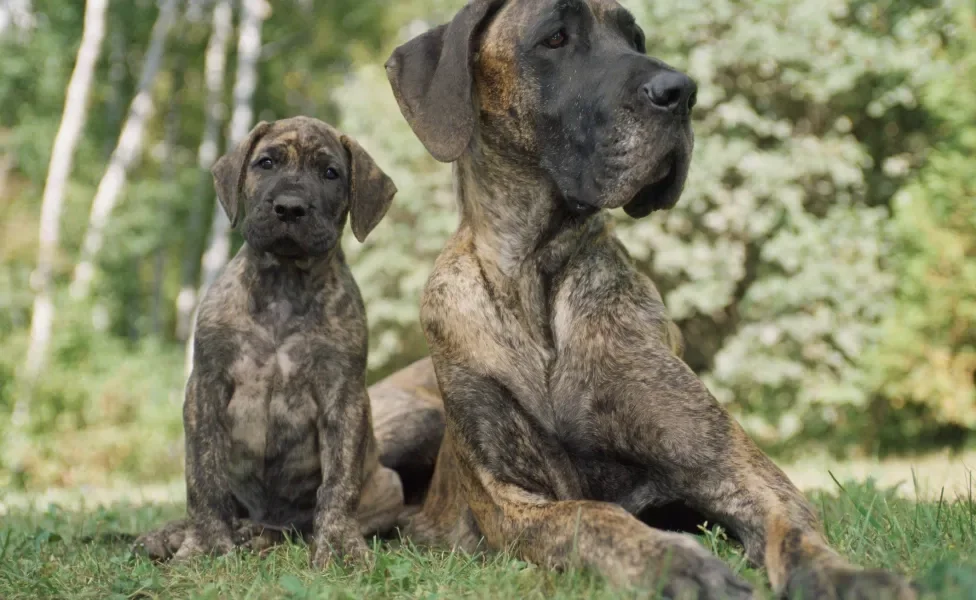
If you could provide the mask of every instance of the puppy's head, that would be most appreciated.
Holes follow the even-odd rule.
[[[261,122],[251,132],[246,140],[216,162],[212,169],[218,197],[233,226],[238,227],[247,243],[257,250],[292,259],[324,256],[337,245],[348,214],[355,237],[362,242],[384,215],[396,192],[396,187],[358,143],[319,120],[306,117],[295,117],[270,123]]]
[[[460,158],[475,138],[493,148],[494,154],[539,169],[557,191],[558,200],[573,212],[587,214],[602,208],[624,207],[630,216],[641,217],[656,209],[669,208],[677,201],[687,176],[693,140],[689,117],[697,94],[693,80],[646,53],[644,34],[630,13],[613,0],[472,0],[450,23],[433,29],[397,49],[387,64],[388,75],[403,114],[414,131],[436,159],[449,162]]]

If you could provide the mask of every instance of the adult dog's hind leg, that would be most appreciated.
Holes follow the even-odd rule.
[[[371,406],[374,432],[377,442],[381,464],[396,471],[401,480],[406,503],[413,505],[420,504],[426,495],[433,475],[434,467],[444,433],[445,423],[444,409],[431,360],[426,358],[416,362],[373,385],[368,390]]]

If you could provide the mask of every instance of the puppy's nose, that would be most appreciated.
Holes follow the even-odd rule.
[[[650,101],[653,106],[657,109],[680,114],[688,114],[696,103],[697,85],[692,79],[683,73],[667,70],[657,72],[647,83],[641,87],[641,91]]]
[[[300,197],[289,195],[280,195],[275,198],[273,205],[273,209],[279,220],[290,223],[298,221],[307,215],[307,203]]]

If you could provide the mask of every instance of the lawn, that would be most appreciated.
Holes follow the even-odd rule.
[[[581,571],[550,573],[500,554],[486,557],[420,550],[405,545],[376,543],[377,563],[371,571],[337,568],[314,574],[307,568],[308,552],[303,544],[282,545],[261,558],[247,553],[200,560],[180,565],[156,565],[128,552],[128,537],[183,513],[181,504],[143,506],[119,504],[87,511],[73,511],[53,505],[42,511],[15,509],[0,518],[0,599],[9,600],[20,598],[416,598],[615,598],[635,596],[609,587],[597,576]],[[863,565],[895,569],[910,574],[924,587],[927,598],[976,600],[976,490],[917,504],[890,490],[879,490],[870,483],[835,485],[835,492],[811,494],[824,520],[830,541],[843,553]],[[714,549],[738,572],[757,586],[759,598],[771,598],[763,572],[745,566],[740,547],[727,541],[720,529],[701,533],[700,542]]]

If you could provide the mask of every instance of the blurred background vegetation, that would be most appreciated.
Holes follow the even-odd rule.
[[[824,448],[839,456],[879,456],[969,446],[976,423],[976,14],[972,0],[624,0],[647,32],[649,52],[692,74],[700,83],[696,154],[688,190],[676,209],[638,222],[619,215],[618,232],[641,267],[653,277],[686,336],[686,360],[764,445],[784,458]],[[78,0],[0,0],[0,440],[0,485],[32,488],[168,479],[182,474],[181,410],[186,326],[180,291],[200,286],[215,206],[202,148],[208,121],[225,132],[236,106],[249,106],[253,122],[304,113],[328,120],[358,138],[394,179],[401,190],[388,216],[363,246],[347,234],[344,243],[368,307],[371,334],[370,379],[374,380],[427,353],[417,322],[418,298],[433,259],[456,223],[449,167],[431,160],[402,121],[381,66],[392,47],[450,16],[463,0],[241,0],[109,0],[85,120],[58,219],[61,229],[50,266],[53,328],[39,377],[26,370],[35,295],[44,287],[37,270],[42,193],[83,31],[86,3]],[[89,294],[68,293],[91,220],[92,203],[140,89],[140,78],[154,102],[126,182],[106,222]],[[216,103],[208,103],[205,59],[220,6],[234,9]],[[260,25],[253,95],[240,81],[238,33],[249,9]],[[175,4],[174,22],[157,37],[165,44],[157,70],[144,76],[160,11]]]

